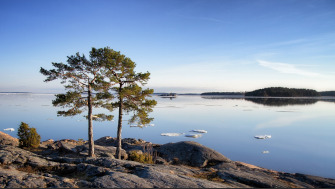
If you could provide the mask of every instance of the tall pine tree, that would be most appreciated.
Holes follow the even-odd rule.
[[[68,56],[67,63],[51,63],[55,69],[47,70],[41,67],[40,73],[46,76],[45,83],[59,78],[67,91],[65,94],[57,94],[56,99],[52,101],[53,105],[65,108],[69,108],[65,111],[58,111],[58,116],[73,116],[81,113],[87,109],[88,130],[89,148],[89,156],[94,158],[93,122],[94,119],[102,121],[103,120],[112,120],[113,116],[102,114],[93,115],[93,108],[98,107],[103,107],[113,99],[113,95],[106,90],[103,90],[101,83],[105,78],[101,71],[104,70],[105,66],[104,61],[105,57],[102,57],[94,47],[90,52],[90,58],[88,59],[83,55],[76,53],[76,55]]]
[[[150,73],[136,73],[134,69],[135,69],[136,65],[130,58],[126,57],[119,52],[109,48],[110,47],[104,47],[106,48],[96,50],[104,57],[104,75],[109,79],[100,80],[104,85],[106,90],[111,90],[115,95],[117,100],[113,101],[111,104],[111,109],[118,109],[118,118],[117,141],[117,150],[116,155],[118,159],[121,159],[121,142],[122,122],[124,110],[128,114],[132,113],[131,119],[129,119],[129,123],[137,123],[140,127],[148,124],[154,119],[147,116],[152,110],[152,108],[158,103],[154,100],[149,98],[154,91],[151,89],[142,89],[141,85],[144,86],[149,79]]]

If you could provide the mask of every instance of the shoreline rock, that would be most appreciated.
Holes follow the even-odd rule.
[[[4,133],[5,132],[0,131],[0,144],[9,145],[18,146],[19,144],[19,140],[17,138],[13,137],[8,134]]]
[[[74,188],[78,187],[93,188],[152,188],[156,187],[161,188],[231,188],[264,187],[269,188],[282,187],[287,188],[300,187],[307,188],[320,187],[335,188],[335,180],[326,178],[296,173],[294,174],[274,171],[241,162],[233,161],[212,149],[197,143],[188,141],[160,145],[136,139],[123,139],[121,143],[125,144],[123,160],[114,159],[115,138],[109,137],[102,137],[96,141],[96,158],[87,157],[85,153],[87,147],[84,141],[66,140],[54,141],[50,140],[42,142],[39,150],[28,151],[6,142],[0,144],[0,188],[21,188],[25,187],[34,188],[50,187],[63,188]],[[128,160],[128,154],[135,150],[145,153],[151,153],[155,156],[156,164],[145,164]]]

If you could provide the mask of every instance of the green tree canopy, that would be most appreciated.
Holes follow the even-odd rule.
[[[252,96],[271,97],[316,97],[321,95],[317,92],[317,91],[309,89],[297,89],[293,88],[275,87],[272,87],[268,88],[260,89],[245,93],[245,96]]]
[[[112,110],[113,109],[118,108],[118,119],[117,142],[118,140],[117,149],[117,158],[120,159],[121,157],[121,138],[122,126],[123,110],[128,114],[132,113],[132,117],[129,119],[129,123],[137,123],[140,127],[150,123],[154,119],[149,117],[149,113],[152,112],[152,108],[158,103],[154,100],[149,98],[154,91],[151,89],[142,89],[141,85],[144,86],[149,79],[150,74],[149,72],[143,73],[136,73],[134,69],[135,69],[136,65],[132,60],[119,52],[109,48],[110,47],[104,47],[106,48],[96,49],[96,53],[101,55],[101,57],[104,57],[104,62],[105,66],[104,75],[109,79],[101,80],[100,79],[100,83],[107,91],[111,90],[115,95],[117,100],[110,104]]]
[[[58,111],[58,116],[73,116],[79,114],[87,110],[88,129],[89,149],[89,156],[94,156],[93,124],[91,120],[97,120],[101,121],[114,119],[112,115],[99,114],[93,115],[93,108],[102,107],[109,108],[105,105],[110,103],[113,98],[113,95],[103,88],[101,84],[105,76],[101,71],[105,69],[104,58],[102,54],[96,53],[96,49],[92,48],[90,52],[90,58],[88,59],[83,55],[76,53],[76,55],[68,56],[67,63],[52,63],[54,69],[47,70],[41,67],[40,72],[41,73],[46,76],[45,83],[59,78],[67,91],[65,94],[57,94],[56,99],[52,102],[54,106],[64,107],[62,108],[69,108],[64,111]]]
[[[19,146],[22,147],[35,148],[39,147],[40,141],[40,136],[37,132],[35,128],[30,128],[28,124],[27,123],[21,122],[19,129],[17,134],[19,138]]]

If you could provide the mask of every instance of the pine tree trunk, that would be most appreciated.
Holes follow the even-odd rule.
[[[89,147],[89,154],[88,152],[89,157],[95,157],[94,151],[94,147],[93,132],[92,115],[92,104],[91,100],[92,101],[91,87],[89,84],[88,91],[88,131]]]
[[[120,83],[119,94],[119,115],[118,122],[117,139],[117,149],[116,151],[117,159],[121,159],[121,148],[122,150],[121,145],[122,145],[121,143],[122,137],[121,139],[122,125],[123,108],[123,99],[121,94],[122,84],[123,83]]]

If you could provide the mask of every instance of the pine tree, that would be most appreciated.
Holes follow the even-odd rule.
[[[37,132],[35,128],[30,128],[28,124],[23,122],[22,121],[18,130],[19,142],[19,146],[22,147],[34,148],[38,148],[40,143],[40,136]]]
[[[102,107],[113,99],[113,95],[106,90],[102,91],[103,87],[104,86],[97,84],[104,80],[104,76],[101,72],[103,68],[103,64],[105,57],[101,54],[97,53],[96,49],[92,48],[90,52],[90,58],[88,59],[83,55],[81,56],[78,52],[76,55],[68,56],[67,64],[61,63],[51,63],[56,68],[54,69],[47,70],[41,67],[40,72],[48,78],[44,81],[46,82],[52,81],[59,78],[67,91],[66,94],[57,94],[55,100],[52,101],[53,105],[65,108],[70,108],[65,111],[58,111],[58,116],[73,116],[81,113],[85,110],[87,110],[88,129],[89,149],[89,156],[91,157],[95,156],[94,153],[93,126],[92,120],[97,120],[101,121],[106,120],[112,120],[114,116],[102,114],[93,115],[93,108]]]
[[[132,117],[129,121],[129,123],[137,123],[140,127],[150,123],[154,119],[147,116],[152,110],[152,109],[157,103],[156,101],[148,98],[154,92],[153,89],[143,89],[140,85],[144,86],[149,79],[150,73],[136,73],[134,70],[136,65],[131,59],[126,57],[119,52],[109,48],[109,47],[97,50],[105,57],[104,64],[105,68],[104,71],[105,75],[110,80],[106,81],[107,80],[101,81],[107,90],[112,90],[116,95],[116,99],[111,105],[112,109],[118,108],[118,118],[117,141],[117,150],[116,154],[118,159],[121,159],[121,139],[123,112],[124,111],[128,114],[133,113]]]

